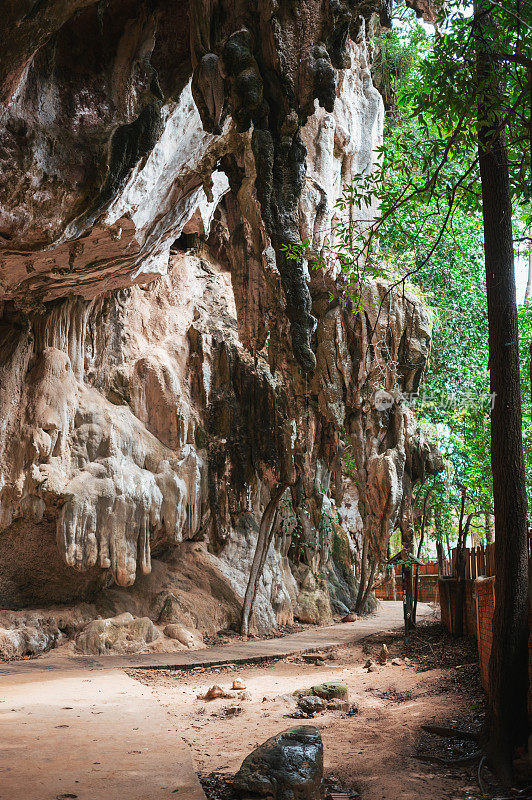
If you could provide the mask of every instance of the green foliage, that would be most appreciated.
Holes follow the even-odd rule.
[[[339,206],[361,208],[375,202],[377,208],[375,221],[362,230],[350,253],[354,261],[365,258],[367,275],[372,273],[378,261],[397,284],[410,283],[431,309],[433,321],[432,353],[417,403],[418,416],[431,425],[449,465],[449,475],[437,479],[430,496],[430,522],[425,532],[441,540],[456,529],[463,490],[466,494],[466,513],[493,509],[490,449],[490,393],[488,359],[488,335],[483,244],[483,224],[480,202],[477,104],[481,99],[488,107],[488,125],[503,114],[507,131],[516,230],[521,234],[530,222],[531,183],[530,179],[529,112],[529,86],[526,66],[506,57],[521,53],[529,57],[532,50],[532,28],[523,18],[520,0],[490,4],[489,35],[496,40],[501,59],[502,108],[498,89],[479,78],[478,64],[484,43],[472,16],[472,4],[463,0],[451,0],[440,16],[438,33],[430,37],[413,18],[404,17],[400,29],[382,35],[377,43],[375,69],[377,84],[383,89],[387,106],[385,137],[377,168],[370,174],[357,176],[353,186],[347,186]],[[519,313],[521,370],[524,419],[523,431],[528,487],[532,487],[532,436],[528,345],[532,336],[532,310],[522,307]],[[424,491],[417,497],[417,509],[423,508]]]
[[[489,512],[493,506],[490,448],[490,390],[488,360],[488,333],[478,155],[478,125],[491,126],[502,117],[506,131],[517,237],[530,227],[532,194],[529,128],[530,118],[528,64],[532,51],[532,22],[529,4],[518,0],[481,0],[489,13],[479,27],[469,0],[448,0],[440,16],[436,33],[431,35],[403,10],[400,27],[379,37],[375,43],[374,78],[384,95],[386,107],[385,137],[374,170],[353,176],[336,205],[335,225],[321,253],[312,253],[310,241],[288,248],[290,258],[307,258],[311,267],[322,269],[332,263],[343,272],[344,300],[356,314],[362,309],[362,295],[366,279],[385,275],[397,286],[411,285],[430,308],[433,320],[432,353],[417,403],[418,416],[431,426],[448,463],[449,473],[437,481],[430,496],[430,534],[440,540],[456,529],[462,494],[466,496],[465,512]],[[532,434],[528,344],[532,337],[532,310],[522,307],[519,312],[521,376],[524,419],[523,434],[528,486],[532,508]],[[500,86],[492,84],[479,69],[483,56],[486,30],[498,53]],[[348,474],[357,475],[346,446],[345,467]],[[486,107],[487,119],[478,120],[478,106]],[[423,504],[423,492],[416,502]],[[369,209],[376,210],[373,221]]]
[[[523,442],[529,518],[532,515],[532,423],[531,390],[530,347],[532,343],[532,308],[528,306],[522,306],[518,308],[519,322],[520,373],[521,377],[521,395],[523,422]]]
[[[488,337],[483,246],[483,225],[479,202],[476,103],[470,100],[493,90],[479,83],[477,65],[479,46],[471,16],[464,14],[470,3],[451,2],[448,15],[439,20],[444,33],[434,38],[432,47],[424,50],[398,93],[398,112],[387,127],[385,175],[380,206],[379,234],[382,256],[400,265],[425,295],[432,309],[434,322],[431,361],[425,375],[417,412],[438,432],[441,448],[451,468],[451,480],[437,483],[431,497],[433,533],[437,539],[456,526],[462,491],[466,491],[466,513],[475,510],[489,511],[493,506],[490,449],[490,396],[488,358]],[[521,206],[515,220],[518,230],[528,223],[530,182],[523,179],[530,171],[530,151],[522,146],[524,112],[521,85],[523,67],[506,65],[503,78],[506,102],[505,113],[512,116],[509,139],[514,201]],[[532,312],[527,308],[519,309],[521,375],[524,416],[523,434],[529,491],[532,484],[532,428],[530,421],[529,343],[532,335]],[[519,42],[511,1],[497,15],[497,37],[501,53],[515,53],[530,38],[530,28],[521,28]]]
[[[357,482],[357,472],[358,468],[353,453],[351,440],[351,436],[343,428],[342,433],[344,442],[342,459],[343,463],[343,472],[349,476],[356,485]]]
[[[398,93],[402,90],[410,78],[417,65],[421,52],[428,47],[428,34],[420,23],[415,22],[408,25],[408,29],[405,34],[403,26],[395,26],[391,31],[378,35],[374,41],[374,54],[372,68],[374,83],[382,94],[387,114],[396,114],[400,111],[397,104]]]

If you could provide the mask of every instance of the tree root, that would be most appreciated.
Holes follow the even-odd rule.
[[[503,793],[503,794],[494,793],[493,789],[489,789],[482,777],[482,771],[485,766],[488,770],[492,771],[489,766],[487,753],[481,759],[478,766],[477,779],[482,796],[488,798],[493,798],[493,800],[532,800],[532,786],[528,785],[520,789],[516,788],[512,789],[510,794]]]
[[[486,796],[487,792],[486,788],[482,780],[482,769],[487,760],[487,755],[483,755],[480,761],[478,766],[477,777],[477,781],[482,794]]]
[[[480,734],[468,731],[462,731],[454,728],[434,725],[421,725],[422,729],[426,732],[444,737],[455,738],[478,742],[480,739]]]
[[[471,755],[454,758],[447,758],[436,756],[417,754],[413,757],[418,760],[437,763],[447,766],[462,766],[474,764],[483,757],[483,752],[480,749]]]

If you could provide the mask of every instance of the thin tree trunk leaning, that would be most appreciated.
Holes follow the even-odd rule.
[[[424,540],[427,512],[427,503],[434,486],[434,482],[428,489],[424,499],[423,508],[422,524],[421,527],[419,544],[418,545],[417,558],[421,560],[421,553]],[[415,627],[417,623],[417,610],[419,591],[419,564],[416,564],[415,568],[414,591],[412,618],[413,627]]]
[[[366,585],[367,569],[367,565],[369,546],[369,541],[367,537],[364,537],[361,560],[359,584],[355,604],[355,611],[357,614],[362,612],[363,606],[363,601]]]
[[[412,564],[410,561],[402,565],[402,583],[403,605],[405,636],[405,643],[408,643],[410,630],[413,627],[412,620],[413,607]]]
[[[377,561],[372,555],[369,540],[366,536],[364,539],[361,559],[360,576],[358,589],[354,609],[357,614],[362,614],[365,610],[368,598],[373,586],[374,580],[378,565]]]
[[[257,542],[243,604],[241,620],[241,634],[246,637],[249,632],[249,626],[253,610],[258,584],[262,574],[267,555],[272,539],[274,523],[279,502],[286,488],[286,484],[280,482],[272,490],[269,501],[262,515]]]
[[[525,479],[523,455],[517,319],[509,175],[504,133],[493,133],[499,122],[495,111],[498,98],[500,66],[493,57],[494,48],[487,29],[493,22],[491,16],[492,4],[486,0],[476,0],[474,22],[480,42],[478,63],[480,92],[478,104],[479,134],[479,161],[481,177],[488,315],[490,384],[492,394],[495,398],[491,415],[491,442],[495,527],[495,608],[493,620],[493,641],[489,669],[490,691],[490,730],[489,753],[492,764],[502,782],[510,786],[513,777],[512,758],[516,746],[527,743],[527,700],[528,678],[527,651],[528,628],[527,611],[527,533]]]
[[[361,611],[365,610],[370,591],[372,590],[376,571],[377,569],[377,560],[373,559],[370,570],[369,576],[363,596],[361,604]],[[368,559],[369,561],[369,554]]]
[[[439,540],[436,544],[437,555],[438,565],[438,572],[441,577],[445,574],[443,545]]]
[[[493,515],[487,512],[485,515],[485,533],[486,543],[489,544],[493,543],[494,539],[493,519]]]
[[[471,512],[467,517],[465,524],[463,526],[463,508],[464,502],[462,502],[462,512],[460,521],[457,551],[457,577],[456,614],[455,635],[459,636],[463,635],[464,606],[465,600],[466,559],[465,555],[467,539],[472,521],[480,512]],[[466,499],[464,495],[463,501]]]

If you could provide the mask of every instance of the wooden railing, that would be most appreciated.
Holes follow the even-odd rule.
[[[492,543],[485,546],[481,545],[474,548],[465,548],[465,579],[474,579],[481,576],[491,576],[495,574],[494,550],[495,545]],[[451,552],[451,559],[450,572],[444,573],[456,577],[457,548],[453,548]]]
[[[486,577],[495,575],[494,564],[494,543],[485,546],[481,545],[473,548],[466,548],[464,552],[465,560],[465,579],[474,579],[481,576]],[[419,566],[420,579],[426,576],[452,577],[457,578],[456,564],[457,560],[457,548],[451,549],[451,561],[449,562],[444,556],[443,546],[439,545],[438,550],[439,557],[437,561],[430,561]],[[392,572],[390,568],[375,587],[377,597],[388,598],[391,590],[387,587],[391,580]],[[395,564],[393,568],[397,587],[396,592],[400,595],[401,577],[401,565]]]

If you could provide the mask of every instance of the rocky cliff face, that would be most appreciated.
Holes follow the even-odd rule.
[[[389,401],[417,388],[429,350],[430,326],[426,311],[415,297],[375,279],[367,284],[360,314],[342,302],[342,278],[330,270],[309,273],[305,261],[287,257],[286,246],[306,238],[318,254],[338,212],[334,205],[344,183],[371,169],[382,129],[382,101],[370,78],[369,32],[377,24],[375,2],[193,0],[189,3],[53,1],[8,4],[2,23],[12,30],[1,58],[0,184],[0,603],[0,650],[5,656],[39,651],[73,638],[81,650],[185,647],[199,641],[194,631],[209,635],[238,621],[262,514],[272,491],[285,486],[255,608],[256,626],[262,630],[293,621],[324,622],[352,607],[356,585],[352,564],[384,554],[390,533],[398,526],[409,540],[411,484],[439,468],[439,456],[402,402],[374,402],[379,390]]]

